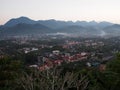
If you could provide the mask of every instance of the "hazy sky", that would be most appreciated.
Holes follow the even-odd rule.
[[[4,24],[6,22],[10,19],[12,18],[16,18],[22,16],[26,16],[32,19],[38,20],[43,19],[41,20],[49,19],[66,20],[74,20],[72,21],[80,20],[84,20],[89,21],[93,20],[100,21],[108,21],[118,23],[120,23],[120,0],[0,0],[0,24]]]

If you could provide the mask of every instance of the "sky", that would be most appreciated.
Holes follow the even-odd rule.
[[[115,23],[120,23],[120,0],[0,0],[0,25],[2,25],[6,23],[9,19],[13,18],[17,18],[21,16],[25,16],[35,20],[45,20],[50,19],[63,20],[70,21],[68,20],[77,21],[77,20],[84,21],[90,21],[94,20],[99,22],[100,21],[107,21]]]

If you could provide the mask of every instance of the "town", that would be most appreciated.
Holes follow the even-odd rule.
[[[36,68],[41,71],[53,68],[57,66],[62,66],[63,64],[64,63],[69,64],[67,63],[72,63],[77,62],[78,65],[84,62],[84,67],[105,67],[105,63],[114,58],[116,53],[118,52],[120,48],[119,43],[120,45],[120,39],[119,37],[107,38],[90,38],[72,37],[74,38],[68,37],[61,38],[59,37],[61,36],[52,38],[54,37],[43,38],[39,40],[38,39],[34,39],[30,40],[30,39],[24,37],[24,38],[15,39],[3,40],[0,41],[0,58],[4,57],[5,56],[11,56],[16,59],[21,59],[25,64],[28,67]]]
[[[107,85],[104,90],[110,90],[107,88],[113,88],[114,85],[117,89],[110,89],[113,90],[119,90],[119,83],[118,80],[119,80],[119,66],[120,53],[119,55],[120,47],[120,37],[93,37],[89,38],[79,37],[68,37],[60,35],[56,36],[55,36],[49,35],[51,36],[45,36],[37,38],[31,37],[32,38],[26,37],[17,37],[0,40],[0,71],[1,69],[0,78],[0,84],[1,90],[3,90],[3,88],[13,88],[20,90],[23,88],[23,90],[27,90],[25,88],[28,90],[34,86],[34,89],[30,89],[33,90],[77,90],[75,85],[79,85],[79,87],[83,89],[80,90],[90,90],[91,86],[96,89],[92,90],[97,90],[95,86],[98,84],[97,89],[99,86],[100,90],[105,86],[103,85]],[[113,84],[114,82],[118,82],[117,84]],[[7,90],[9,89],[4,89]]]

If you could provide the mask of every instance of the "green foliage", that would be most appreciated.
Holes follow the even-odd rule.
[[[108,86],[110,90],[119,90],[120,88],[120,53],[117,53],[116,58],[116,59],[111,61],[107,64],[106,73],[105,71],[105,76],[107,80],[106,79],[107,86]]]
[[[9,89],[14,85],[14,81],[17,77],[18,78],[19,73],[21,72],[22,64],[19,60],[12,60],[12,58],[7,56],[1,59],[0,60],[0,87],[1,89],[0,90],[2,89],[3,90],[7,88]]]
[[[113,60],[107,64],[107,70],[118,74],[120,75],[120,53],[117,53],[116,57],[117,56],[115,60]]]
[[[107,67],[105,71],[101,72],[97,69],[91,68],[82,68],[82,66],[81,65],[77,65],[74,69],[74,66],[71,64],[66,65],[65,63],[63,66],[63,68],[61,67],[51,69],[43,71],[41,71],[34,69],[27,69],[23,68],[21,61],[17,60],[14,60],[10,57],[5,57],[1,59],[0,60],[0,71],[1,69],[0,76],[0,90],[74,90],[72,89],[79,90],[119,90],[120,88],[120,54],[117,54],[117,56],[115,60],[110,60],[112,61],[108,62]],[[78,69],[75,69],[76,68]]]

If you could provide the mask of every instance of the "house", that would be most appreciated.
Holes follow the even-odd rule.
[[[62,65],[60,64],[64,61],[62,60],[55,60],[54,63],[56,65]]]
[[[42,71],[49,69],[49,66],[48,68],[47,64],[41,66],[40,65],[39,70]]]
[[[29,67],[36,68],[38,68],[38,65],[29,65]]]
[[[59,50],[55,50],[51,52],[53,52],[53,54],[58,55],[60,54],[60,51]]]
[[[91,67],[92,66],[90,62],[88,62],[85,64],[89,67]]]
[[[30,50],[33,51],[37,51],[38,49],[39,48],[34,48],[34,47]]]
[[[86,56],[88,54],[84,52],[83,53],[82,51],[81,56]]]
[[[106,65],[105,64],[101,64],[99,67],[100,72],[101,71],[105,71],[106,67]]]

